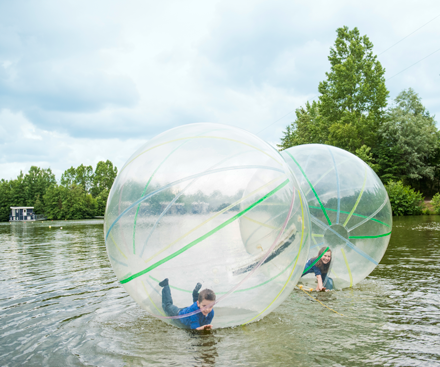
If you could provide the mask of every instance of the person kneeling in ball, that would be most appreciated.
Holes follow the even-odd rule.
[[[194,303],[190,306],[185,308],[179,308],[173,304],[168,278],[167,278],[158,284],[162,287],[162,308],[168,316],[175,316],[184,315],[201,309],[199,313],[187,317],[183,317],[175,321],[180,321],[185,327],[197,330],[212,330],[212,325],[211,323],[214,316],[214,312],[213,308],[216,298],[215,293],[209,289],[205,289],[199,293],[201,286],[198,282],[192,294]]]
[[[308,260],[305,266],[305,272],[301,275],[303,276],[309,273],[314,273],[317,279],[317,283],[316,291],[330,290],[333,289],[333,279],[327,276],[330,267],[332,254],[331,250],[329,249],[323,254],[327,247],[322,247],[319,252],[317,256]],[[311,268],[310,265],[314,262],[319,258],[320,258]]]

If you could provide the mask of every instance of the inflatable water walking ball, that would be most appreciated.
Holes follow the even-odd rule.
[[[320,248],[329,247],[332,254],[330,269],[327,277],[333,281],[334,288],[342,288],[354,285],[367,277],[379,263],[385,252],[389,242],[392,228],[392,214],[391,207],[387,193],[381,181],[372,169],[364,162],[354,155],[344,150],[331,146],[314,144],[291,147],[281,153],[293,171],[307,199],[309,207],[312,224],[311,232],[312,240],[308,258],[316,257]],[[301,279],[302,283],[314,282],[315,274],[308,274]]]
[[[120,171],[109,194],[105,216],[105,239],[108,256],[119,281],[138,304],[155,317],[178,326],[175,317],[167,316],[162,309],[160,281],[168,277],[174,304],[178,307],[186,307],[192,304],[192,291],[198,282],[216,293],[214,327],[225,327],[248,323],[261,318],[275,309],[289,294],[302,274],[309,249],[310,237],[309,210],[291,170],[278,151],[251,133],[224,125],[203,123],[182,126],[165,132],[150,140],[136,151]]]

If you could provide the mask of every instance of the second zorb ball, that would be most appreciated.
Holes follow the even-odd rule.
[[[310,240],[308,210],[291,171],[278,151],[251,133],[225,125],[203,123],[182,126],[165,132],[150,140],[137,150],[120,171],[109,194],[105,217],[105,237],[107,252],[112,266],[119,281],[138,304],[150,314],[166,322],[172,322],[162,308],[160,281],[168,277],[174,304],[178,307],[187,307],[193,303],[192,292],[197,283],[214,291],[217,297],[213,327],[224,327],[244,324],[261,318],[275,309],[289,294],[302,274]],[[249,243],[260,248],[250,251]]]
[[[372,169],[358,157],[344,150],[332,146],[317,144],[307,144],[293,147],[283,151],[282,154],[294,173],[306,197],[309,207],[312,225],[311,230],[312,241],[310,247],[308,258],[313,258],[317,256],[320,249],[329,248],[331,252],[331,262],[327,278],[332,279],[334,288],[342,288],[352,286],[362,280],[371,273],[381,260],[387,248],[390,239],[392,227],[392,210],[386,190],[381,181]],[[315,281],[314,274],[309,274],[301,280]]]

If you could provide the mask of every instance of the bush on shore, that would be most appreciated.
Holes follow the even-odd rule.
[[[392,207],[393,215],[397,216],[412,215],[418,215],[422,214],[423,206],[423,195],[418,190],[417,192],[409,186],[404,186],[401,181],[393,182],[395,181],[390,181],[385,185],[390,201]]]
[[[431,201],[431,205],[433,209],[435,214],[440,214],[440,193],[436,193],[433,197]]]

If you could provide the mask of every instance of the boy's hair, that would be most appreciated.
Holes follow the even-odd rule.
[[[214,292],[212,290],[208,289],[204,289],[199,293],[198,300],[199,303],[203,301],[203,300],[214,301],[216,300],[216,296]]]

